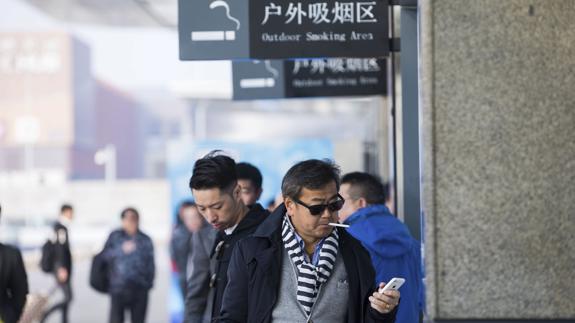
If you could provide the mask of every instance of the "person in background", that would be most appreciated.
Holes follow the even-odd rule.
[[[393,290],[380,293],[375,289],[384,287],[384,282],[375,283],[374,271],[368,253],[359,242],[343,229],[328,225],[338,221],[338,212],[345,202],[338,193],[339,185],[339,169],[333,162],[325,160],[306,160],[295,165],[287,172],[282,181],[282,193],[285,201],[256,229],[255,233],[238,242],[230,261],[228,272],[228,284],[224,292],[219,323],[249,323],[294,322],[339,323],[394,322],[400,293]]]
[[[142,232],[139,228],[139,212],[135,209],[130,207],[121,211],[122,228],[112,232],[106,242],[103,253],[106,260],[110,267],[110,286],[111,306],[109,323],[119,323],[124,322],[125,312],[129,310],[132,323],[140,323],[145,322],[148,303],[148,294],[153,285],[155,274],[154,249],[152,241],[149,236]]]
[[[268,201],[266,209],[271,213],[279,206],[282,204],[283,204],[283,197],[280,191],[273,199],[271,199]]]
[[[241,197],[244,204],[249,207],[256,204],[260,197],[263,191],[262,186],[262,181],[263,181],[261,173],[256,167],[251,164],[245,162],[241,162],[236,164],[237,181],[241,189]]]
[[[385,204],[388,199],[388,188],[376,177],[367,173],[353,172],[343,176],[339,194],[345,199],[345,204],[339,213],[340,221],[351,226],[347,230],[351,235],[360,241],[369,252],[376,272],[376,281],[388,281],[394,277],[406,278],[406,282],[401,288],[401,304],[398,309],[396,323],[406,323],[419,322],[420,312],[423,308],[422,303],[423,288],[420,243],[411,236],[406,226],[394,216],[391,213]]]
[[[66,323],[68,322],[69,307],[72,300],[71,275],[72,275],[72,256],[69,241],[69,227],[74,216],[74,211],[72,206],[68,204],[63,204],[60,209],[60,215],[58,221],[53,225],[54,235],[52,240],[54,256],[52,269],[58,286],[61,290],[63,294],[63,299],[48,309],[43,315],[41,322],[45,322],[49,316],[58,311],[61,311],[61,322]]]
[[[205,319],[210,320],[217,320],[223,292],[227,284],[227,270],[232,251],[238,241],[254,232],[259,224],[267,217],[268,213],[257,203],[249,207],[244,204],[242,197],[242,187],[239,185],[236,164],[232,158],[221,154],[217,151],[213,152],[195,162],[189,185],[199,212],[211,226],[212,230],[200,230],[198,234],[193,236],[192,271],[188,279],[184,322],[189,323],[201,322]],[[207,249],[205,243],[214,242]]]
[[[173,231],[170,243],[170,252],[172,263],[179,275],[180,286],[182,294],[182,297],[185,297],[188,259],[193,250],[192,239],[192,235],[198,232],[204,224],[205,222],[202,217],[198,212],[195,203],[192,201],[185,201],[180,204],[178,210],[177,223]]]
[[[218,231],[204,220],[206,224],[202,226],[198,232],[192,236],[191,243],[193,247],[193,251],[188,254],[188,261],[187,265],[188,271],[186,279],[186,293],[184,301],[185,306],[184,313],[184,323],[192,323],[211,322],[211,306],[213,299],[213,292],[207,281],[206,283],[206,278],[211,278],[210,274],[216,269],[213,261],[210,261],[210,256],[214,250],[214,244]]]
[[[26,270],[23,262],[21,253],[18,249],[8,245],[0,244],[0,323],[16,323],[22,314],[26,301],[26,297],[29,291]],[[2,209],[0,205],[0,219]]]
[[[270,199],[266,205],[266,209],[271,213],[275,210],[276,206],[275,197],[274,199]]]

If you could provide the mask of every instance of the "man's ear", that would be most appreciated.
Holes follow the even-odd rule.
[[[257,196],[256,201],[259,200],[263,191],[262,187],[261,189],[260,187],[257,191],[256,196]]]
[[[295,212],[296,203],[290,198],[288,197],[284,197],[284,205],[285,205],[287,210],[287,214],[290,216],[292,216]]]
[[[368,204],[365,198],[364,199],[363,197],[358,199],[358,203],[360,208],[364,208],[368,206]]]
[[[235,185],[233,192],[233,198],[236,200],[241,199],[241,186],[238,184]]]

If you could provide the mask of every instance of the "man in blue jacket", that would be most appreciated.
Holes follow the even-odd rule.
[[[396,323],[418,323],[421,306],[422,286],[422,275],[420,249],[420,245],[418,241],[412,238],[406,226],[390,213],[389,209],[384,205],[387,199],[388,191],[378,178],[366,173],[354,172],[343,176],[339,194],[345,199],[345,204],[339,213],[340,221],[351,226],[347,230],[352,236],[359,240],[368,251],[376,272],[376,282],[383,281],[389,282],[393,277],[405,278],[406,282],[401,288],[401,303],[398,309]]]
[[[148,303],[148,294],[153,285],[155,274],[154,252],[152,239],[139,229],[139,212],[133,208],[126,208],[121,212],[122,228],[114,231],[110,235],[104,247],[104,256],[110,265],[110,285],[111,305],[109,323],[124,323],[125,312],[129,310],[131,323],[141,323],[145,321]]]

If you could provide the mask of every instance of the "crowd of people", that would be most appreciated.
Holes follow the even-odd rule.
[[[221,152],[214,151],[195,162],[189,184],[192,197],[179,205],[170,245],[170,253],[173,269],[179,273],[179,287],[184,304],[183,322],[188,323],[225,322],[346,322],[350,323],[379,322],[418,323],[424,308],[420,243],[412,237],[404,224],[394,216],[389,208],[389,186],[374,175],[358,172],[341,175],[338,165],[328,160],[307,159],[292,166],[282,180],[280,202],[264,207],[258,203],[262,193],[262,175],[256,167],[247,163],[238,163]],[[155,279],[154,246],[151,238],[139,229],[139,211],[130,207],[120,212],[122,226],[110,234],[99,256],[96,272],[106,282],[97,288],[110,295],[109,323],[124,322],[129,312],[130,321],[136,323],[145,322],[148,305],[148,295]],[[66,204],[61,207],[60,217],[53,227],[53,235],[42,248],[41,269],[52,274],[64,298],[42,312],[41,323],[59,311],[63,322],[68,322],[69,307],[73,299],[71,283],[73,261],[68,238],[69,224],[74,215],[73,206]],[[21,254],[16,248],[0,244],[0,323],[16,323],[24,310],[28,288],[26,272]],[[407,282],[399,289],[382,290],[393,277],[403,278]]]
[[[101,253],[106,265],[107,286],[106,292],[111,296],[109,322],[124,322],[124,315],[128,310],[132,322],[145,322],[148,300],[148,293],[153,285],[155,273],[154,251],[152,239],[139,229],[139,212],[134,208],[128,207],[121,212],[121,227],[110,234]],[[52,235],[43,246],[40,268],[53,276],[62,297],[41,313],[40,317],[29,317],[33,321],[48,322],[53,315],[59,315],[62,323],[69,323],[69,310],[73,297],[71,282],[73,264],[72,253],[70,247],[68,230],[75,212],[71,205],[65,203],[61,208],[59,219],[52,226]],[[19,250],[11,246],[0,244],[0,323],[17,323],[22,315],[26,305],[26,297],[29,291],[26,269]]]

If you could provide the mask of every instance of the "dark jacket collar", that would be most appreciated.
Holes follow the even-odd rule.
[[[256,237],[269,238],[271,239],[274,233],[281,228],[281,223],[285,214],[287,210],[283,203],[275,209],[260,225],[253,235]]]
[[[263,212],[267,212],[269,215],[269,211],[265,210],[262,205],[258,203],[254,203],[256,204],[248,205],[248,208],[252,211]]]
[[[234,231],[234,233],[243,231],[259,225],[263,221],[268,217],[269,212],[263,208],[260,204],[257,203],[249,207],[249,210],[245,217],[241,220],[237,227]]]

